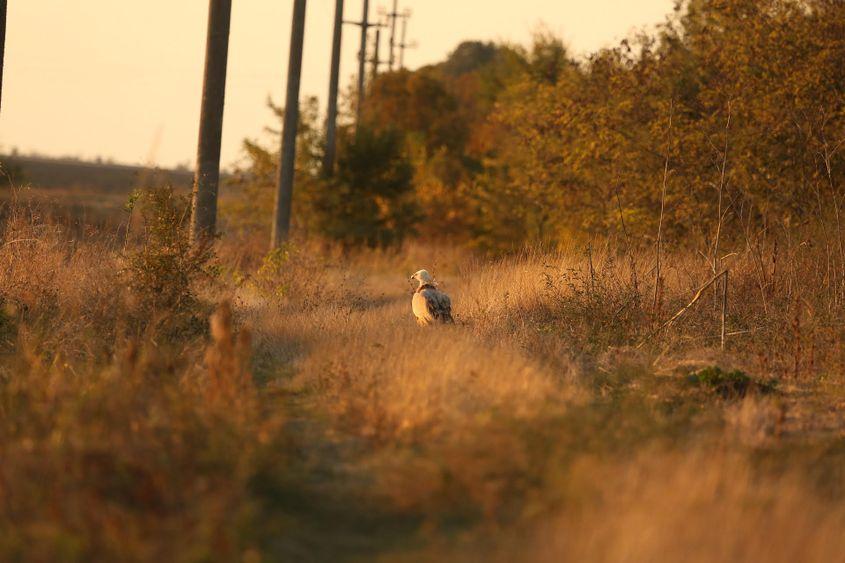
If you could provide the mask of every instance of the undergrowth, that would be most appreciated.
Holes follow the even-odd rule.
[[[785,561],[801,538],[816,561],[841,553],[842,491],[838,484],[842,421],[841,337],[828,323],[840,304],[824,304],[825,282],[807,267],[825,258],[791,248],[797,268],[770,272],[763,301],[754,254],[733,257],[726,349],[720,350],[721,312],[710,294],[668,326],[657,330],[689,301],[708,274],[709,265],[684,254],[666,255],[658,303],[654,303],[649,254],[537,252],[489,261],[423,247],[409,247],[405,254],[315,252],[299,242],[249,264],[228,259],[245,249],[191,247],[185,227],[185,200],[165,189],[137,196],[128,237],[72,238],[32,208],[9,209],[0,244],[0,558],[12,560],[305,560],[394,559],[613,560],[629,552],[644,560],[679,549],[665,529],[679,535],[698,560],[729,560],[765,535],[783,548],[767,559]],[[442,288],[452,294],[458,325],[422,331],[412,320],[407,274],[433,262]],[[652,529],[649,542],[637,542],[640,529]],[[727,513],[731,526],[713,534]]]

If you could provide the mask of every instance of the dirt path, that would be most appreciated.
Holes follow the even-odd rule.
[[[387,291],[360,284],[344,301],[328,300],[307,310],[300,310],[284,305],[270,305],[250,295],[241,298],[243,315],[257,330],[259,353],[259,379],[265,382],[263,392],[273,397],[273,403],[285,413],[286,463],[283,467],[271,466],[265,468],[256,484],[266,502],[263,509],[273,517],[265,523],[267,536],[276,538],[268,548],[274,560],[319,561],[373,560],[378,554],[413,547],[415,534],[421,525],[420,517],[391,510],[374,488],[377,477],[365,467],[369,448],[366,440],[335,431],[320,403],[323,399],[307,379],[314,363],[336,351],[330,343],[357,325],[376,324],[397,316],[397,323],[412,322],[404,315],[409,295],[401,286],[393,289],[389,281],[381,284]],[[367,348],[379,349],[379,333],[363,332],[362,336]]]

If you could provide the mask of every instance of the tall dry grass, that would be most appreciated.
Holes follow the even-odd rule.
[[[545,525],[536,538],[531,560],[538,561],[770,561],[841,561],[845,543],[842,531],[845,521],[845,507],[813,491],[800,474],[790,473],[782,476],[762,475],[742,453],[730,452],[693,451],[679,453],[645,452],[624,465],[614,466],[587,458],[578,463],[575,476],[583,492],[578,512],[569,512]]]
[[[443,286],[452,294],[459,326],[426,332],[412,324],[404,275],[427,263],[408,264],[401,253],[393,265],[354,257],[287,272],[320,282],[273,301],[261,301],[255,321],[260,339],[259,354],[287,359],[290,378],[282,386],[301,399],[303,407],[346,452],[344,462],[373,480],[367,490],[393,511],[416,516],[427,547],[413,557],[474,560],[504,552],[518,559],[613,560],[628,552],[628,560],[648,560],[685,545],[697,560],[745,560],[766,538],[757,527],[778,531],[787,521],[743,506],[773,503],[784,515],[805,503],[812,516],[795,522],[790,534],[782,534],[784,558],[817,529],[823,532],[808,554],[819,561],[841,547],[829,533],[841,522],[842,502],[838,476],[841,425],[831,420],[842,415],[841,374],[835,354],[823,350],[821,327],[832,320],[830,311],[811,313],[794,305],[823,298],[825,279],[794,270],[766,271],[762,299],[757,256],[749,252],[731,257],[727,351],[719,351],[721,309],[708,297],[663,331],[654,330],[685,305],[712,274],[709,263],[678,253],[665,259],[659,309],[652,310],[648,284],[650,257],[574,250],[556,253],[527,253],[494,261],[467,259],[443,264]],[[694,384],[687,375],[716,365],[727,379],[735,368],[746,371],[759,389],[738,402],[718,389]],[[616,522],[632,523],[655,511],[668,523],[688,518],[701,535],[649,528],[652,538],[638,548],[636,527],[621,534]],[[629,507],[612,503],[615,494],[638,497],[641,485],[630,475],[648,471],[652,491]],[[561,533],[583,539],[558,545],[553,532],[542,533],[548,521],[561,522]],[[797,248],[788,259],[808,268],[819,258]],[[728,531],[719,523],[720,511],[736,509]],[[791,355],[798,347],[817,350],[812,360]],[[814,466],[827,468],[804,480],[795,476]],[[722,498],[712,492],[729,480],[729,496]],[[804,315],[802,327],[794,327],[796,309]],[[725,535],[712,547],[707,541],[719,533]],[[704,505],[701,514],[690,514],[699,502]],[[279,313],[267,317],[267,303]],[[589,522],[578,519],[593,510]]]
[[[655,560],[837,560],[842,552],[843,494],[841,304],[830,287],[823,250],[803,244],[750,245],[724,261],[730,272],[727,350],[719,350],[721,311],[709,294],[671,326],[656,331],[713,275],[708,261],[678,251],[665,254],[657,309],[652,306],[651,255],[596,248],[520,254],[491,261],[456,250],[414,246],[399,252],[338,253],[298,243],[265,258],[257,249],[218,247],[218,259],[209,270],[184,246],[175,202],[165,197],[166,237],[144,228],[128,240],[97,236],[75,239],[31,210],[11,209],[0,240],[0,355],[0,557],[21,560],[349,560]],[[430,267],[453,298],[457,325],[427,331],[411,319],[409,273]],[[147,290],[162,281],[191,299],[155,300]],[[195,277],[170,276],[172,265],[195,265]]]
[[[124,249],[122,241],[98,236],[80,240],[68,238],[59,226],[45,221],[37,209],[18,207],[9,212],[0,239],[0,295],[2,339],[0,367],[0,560],[46,561],[239,559],[255,545],[249,526],[254,503],[249,494],[249,479],[256,473],[259,454],[279,432],[281,417],[258,397],[251,375],[251,346],[225,306],[212,320],[209,340],[195,326],[207,306],[183,300],[166,308],[154,308],[138,285],[157,276],[151,269],[139,278],[132,259],[154,248],[165,255],[172,247],[145,236],[138,248]]]

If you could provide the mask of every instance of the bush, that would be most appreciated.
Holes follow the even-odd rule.
[[[688,381],[694,385],[708,388],[721,397],[727,399],[742,398],[753,391],[767,393],[773,390],[771,385],[757,382],[745,373],[739,370],[727,372],[718,367],[708,367],[687,376]]]
[[[408,235],[414,233],[414,223],[420,219],[418,210],[413,201],[413,169],[404,151],[404,142],[401,135],[394,130],[376,131],[361,127],[356,134],[349,136],[341,146],[337,175],[334,180],[325,183],[316,198],[319,231],[324,235],[349,247],[364,245],[371,247],[382,247],[398,244]]]
[[[154,560],[179,561],[239,560],[253,545],[252,530],[257,527],[249,485],[263,447],[261,437],[268,441],[280,431],[278,409],[260,408],[249,369],[250,344],[248,331],[235,333],[230,309],[224,305],[211,321],[214,328],[203,367],[186,365],[177,358],[198,352],[187,348],[178,355],[163,354],[159,346],[130,344],[108,366],[78,365],[73,369],[24,352],[11,367],[0,367],[0,447],[4,453],[0,477],[4,486],[0,508],[0,559],[7,561],[150,561]]]
[[[136,192],[128,204],[130,209],[138,208],[143,224],[143,231],[140,235],[139,247],[128,254],[126,272],[128,284],[135,302],[136,310],[145,320],[156,320],[162,318],[178,321],[174,327],[196,326],[203,311],[196,294],[196,285],[200,280],[214,278],[215,269],[212,263],[215,257],[212,242],[195,245],[191,244],[188,226],[190,207],[189,198],[177,194],[169,187]]]
[[[558,333],[578,352],[595,352],[609,346],[618,346],[631,344],[640,338],[648,320],[648,314],[643,305],[643,299],[638,285],[636,272],[618,264],[610,256],[594,269],[591,257],[587,271],[581,268],[561,268],[547,266],[543,276],[548,306],[548,318],[547,325]],[[625,274],[629,275],[631,279],[625,279]]]

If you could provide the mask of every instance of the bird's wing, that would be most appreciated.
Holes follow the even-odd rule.
[[[433,318],[442,321],[452,321],[451,310],[451,301],[448,295],[436,289],[426,289],[420,293],[425,300],[426,306],[429,313]]]

